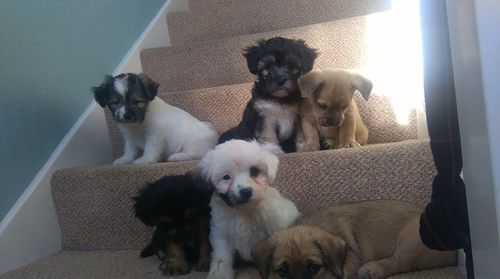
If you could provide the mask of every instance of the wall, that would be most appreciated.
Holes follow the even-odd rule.
[[[500,24],[500,0],[465,0],[459,1],[447,0],[448,17],[450,30],[450,38],[457,99],[457,106],[464,163],[463,176],[466,185],[473,255],[475,278],[499,279],[500,269],[500,123],[500,112],[498,108],[500,97],[498,90],[500,83],[498,76],[500,72],[500,39],[497,35]]]
[[[0,0],[0,95],[2,99],[0,106],[0,220],[7,213],[64,136],[86,108],[92,98],[89,88],[102,80],[103,74],[111,72],[125,55],[133,43],[151,20],[165,0],[134,0],[122,1],[116,0],[58,1],[54,0],[34,1]]]

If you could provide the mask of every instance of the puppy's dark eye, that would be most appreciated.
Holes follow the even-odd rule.
[[[289,273],[289,271],[288,266],[284,265],[283,265],[279,267],[277,271],[278,276],[282,277],[280,278],[284,278],[288,277]]]
[[[311,275],[315,275],[316,274],[322,269],[322,265],[314,263],[309,263],[308,266],[308,271]]]
[[[110,102],[109,101],[108,106],[114,106],[118,105],[118,101],[112,101],[114,102]]]
[[[260,173],[260,168],[259,170],[256,166],[252,166],[251,168],[250,166],[250,176],[253,177],[257,177]]]
[[[223,176],[223,180],[229,180],[232,178],[230,176],[226,174],[226,175]]]

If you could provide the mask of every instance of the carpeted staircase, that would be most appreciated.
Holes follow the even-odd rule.
[[[320,51],[315,68],[335,67],[342,68],[361,68],[366,62],[366,46],[365,33],[366,15],[390,9],[389,0],[188,0],[192,10],[170,14],[167,16],[172,47],[143,50],[141,57],[144,71],[161,84],[161,97],[171,104],[183,108],[199,118],[213,123],[220,132],[238,124],[244,107],[250,96],[251,82],[255,79],[248,71],[241,49],[259,39],[279,36],[304,39],[310,46]],[[152,230],[133,217],[131,197],[145,184],[168,174],[180,174],[196,165],[196,161],[136,166],[103,166],[57,170],[52,179],[52,191],[61,227],[63,251],[53,256],[0,276],[4,278],[165,278],[158,269],[159,261],[155,258],[139,259],[139,253],[149,239]],[[326,204],[340,200],[397,199],[424,206],[430,197],[431,183],[435,170],[428,142],[417,139],[417,126],[416,111],[411,112],[408,123],[402,125],[396,120],[391,101],[380,92],[373,92],[368,102],[356,97],[363,117],[370,131],[370,144],[364,148],[288,154],[280,156],[280,168],[274,185],[295,202],[301,210],[311,205]],[[464,278],[456,266],[395,276],[391,278]],[[116,127],[107,114],[109,127],[114,143],[114,154],[117,158],[122,150],[122,139]],[[254,268],[244,268],[237,278],[260,278]],[[204,278],[205,274],[195,272],[178,278]]]

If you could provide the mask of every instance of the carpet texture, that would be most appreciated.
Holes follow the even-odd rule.
[[[169,28],[169,33],[172,44],[184,44],[197,41],[206,41],[243,35],[290,28],[337,20],[345,18],[364,15],[389,9],[392,1],[386,0],[295,0],[269,0],[267,1],[246,1],[217,5],[212,8],[179,12],[166,15]]]
[[[252,83],[244,84],[173,93],[161,93],[159,96],[168,103],[183,109],[190,113],[199,119],[212,123],[219,133],[221,133],[238,124],[241,119],[244,108],[250,98]],[[360,113],[364,121],[370,132],[369,143],[381,143],[394,142],[412,139],[417,139],[417,123],[415,110],[408,113],[408,124],[401,124],[397,121],[392,104],[388,98],[373,92],[368,101],[366,101],[357,93],[355,99],[359,107]],[[113,152],[114,158],[120,157],[123,152],[123,139],[117,127],[108,110],[106,110],[106,116],[113,144]]]
[[[98,279],[108,279],[112,278],[129,279],[141,278],[144,279],[163,279],[167,278],[184,279],[206,279],[206,273],[195,272],[180,276],[163,276],[158,269],[159,261],[154,257],[143,259],[138,257],[140,251],[136,250],[123,250],[121,251],[64,251],[53,256],[8,273],[0,275],[0,279],[12,279],[16,278],[31,279],[85,279],[89,278]],[[454,267],[437,269],[398,275],[389,278],[398,279],[462,279],[463,277],[458,269]],[[260,278],[256,269],[249,267],[238,270],[237,279],[256,279]]]
[[[280,36],[287,38],[304,40],[309,46],[318,50],[319,55],[315,63],[315,68],[337,68],[352,69],[364,66],[367,62],[367,48],[366,44],[367,20],[365,16],[352,18],[295,28],[241,36],[226,39],[166,47],[142,50],[141,55],[143,69],[152,79],[160,83],[162,92],[170,92],[235,84],[253,82],[255,78],[249,71],[243,54],[243,49],[254,44],[259,40]]]

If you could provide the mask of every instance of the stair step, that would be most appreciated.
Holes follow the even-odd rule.
[[[430,196],[432,180],[435,169],[428,142],[418,141],[405,141],[394,143],[369,145],[362,148],[287,154],[280,156],[280,166],[274,186],[279,189],[302,209],[315,205],[327,204],[343,200],[388,199],[402,200],[421,206],[426,204]],[[163,176],[183,173],[196,165],[195,161],[146,165],[108,166],[64,169],[56,172],[52,179],[52,193],[62,232],[62,247],[66,250],[139,249],[145,247],[152,231],[133,216],[131,197],[135,196],[140,187]]]
[[[173,13],[167,15],[170,39],[173,45],[198,41],[205,41],[242,35],[283,29],[319,23],[345,18],[359,16],[387,10],[391,7],[391,0],[317,0],[313,1],[307,0],[269,0],[267,1],[238,1],[216,5],[212,8],[192,10]]]
[[[119,251],[108,250],[104,251],[64,251],[55,255],[18,269],[5,274],[0,275],[0,279],[12,279],[17,278],[30,279],[34,278],[41,279],[93,278],[98,279],[119,278],[123,279],[148,278],[155,278],[162,279],[167,278],[158,269],[159,261],[156,257],[152,257],[144,259],[139,258],[140,251],[136,250],[123,250]],[[395,279],[405,279],[409,278],[416,279],[452,278],[460,279],[464,278],[457,267],[447,267],[438,269],[416,272],[389,277]],[[257,271],[253,268],[248,267],[238,272],[237,279],[251,279],[260,278]],[[203,279],[207,277],[206,273],[194,272],[180,276],[175,276],[175,278],[182,279]]]
[[[187,0],[190,10],[191,10],[214,9],[219,7],[217,6],[226,6],[231,4],[240,3],[246,3],[252,1],[256,2],[265,3],[268,1],[266,0]]]
[[[168,93],[162,93],[158,95],[168,103],[183,109],[187,111],[199,119],[212,123],[217,130],[221,133],[238,124],[241,119],[244,108],[250,98],[251,93],[252,83],[241,84],[195,90],[182,92]],[[393,106],[389,98],[380,94],[373,92],[368,101],[363,100],[357,93],[355,99],[359,107],[360,113],[364,121],[370,132],[369,143],[379,143],[394,142],[412,139],[417,139],[417,124],[416,113],[414,110],[408,113],[408,124],[400,124],[396,119]],[[119,131],[108,110],[106,110],[106,116],[110,130],[113,146],[113,158],[117,158],[122,155],[123,147],[123,139]]]
[[[289,29],[242,36],[207,42],[185,45],[146,49],[141,52],[141,58],[143,69],[151,78],[161,84],[161,90],[171,92],[252,82],[256,79],[248,70],[246,60],[242,54],[244,48],[254,44],[259,40],[280,36],[292,39],[302,39],[311,47],[317,49],[320,53],[315,64],[315,68],[345,68],[350,69],[362,67],[367,63],[368,48],[366,44],[367,22],[367,16],[362,16],[342,20]]]

